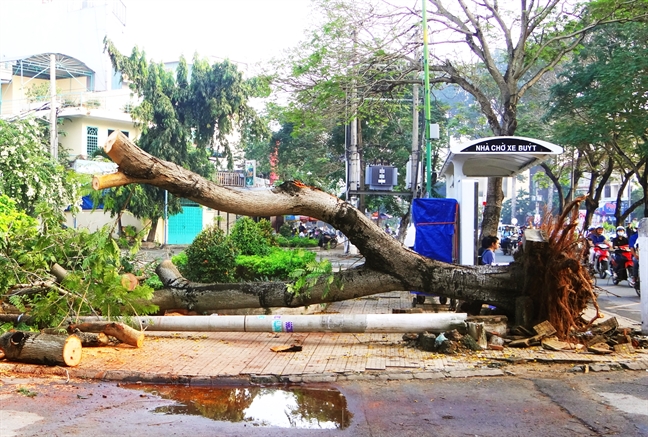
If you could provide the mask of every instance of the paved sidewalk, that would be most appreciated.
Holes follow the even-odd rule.
[[[640,370],[648,369],[648,353],[597,355],[586,352],[552,352],[539,347],[523,348],[506,348],[502,351],[489,350],[464,354],[448,355],[425,352],[405,345],[400,334],[285,333],[195,333],[147,332],[143,348],[136,348],[125,345],[99,348],[84,348],[80,364],[75,368],[52,367],[0,362],[0,371],[41,375],[56,375],[103,380],[117,380],[203,384],[330,382],[355,379],[424,379],[477,376],[500,376],[517,369],[506,364],[538,363],[587,364],[592,371],[621,369]],[[393,309],[412,308],[412,298],[409,292],[393,292],[330,304],[325,313],[362,313],[369,314],[392,313]],[[272,352],[271,347],[292,344],[302,345],[302,352]]]

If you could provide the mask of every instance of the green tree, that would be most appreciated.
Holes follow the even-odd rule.
[[[586,35],[601,25],[618,21],[643,19],[647,17],[645,0],[624,2],[613,0],[599,0],[573,5],[564,0],[549,0],[541,2],[521,2],[519,6],[474,0],[460,0],[454,6],[438,0],[429,0],[427,4],[429,32],[433,47],[430,61],[431,85],[454,84],[473,96],[493,135],[514,135],[518,125],[518,106],[526,93],[576,49],[581,46]],[[354,2],[343,0],[321,0],[317,3],[326,21],[298,50],[290,59],[290,73],[284,83],[293,90],[302,90],[295,101],[316,108],[327,106],[341,113],[344,108],[358,108],[358,116],[374,107],[372,103],[376,91],[387,93],[406,85],[420,84],[420,10],[393,7],[389,2]],[[487,201],[482,228],[483,234],[496,234],[503,197],[501,178],[489,178]],[[456,55],[458,49],[470,54],[461,58]],[[444,44],[456,50],[436,49]],[[497,56],[500,49],[504,50],[504,57]]]
[[[83,183],[89,184],[89,178],[85,178],[65,168],[52,160],[49,150],[48,126],[45,121],[34,118],[10,121],[0,120],[0,194],[5,194],[14,200],[18,209],[26,211],[30,216],[36,216],[38,203],[43,203],[57,211],[61,212],[70,206],[77,209],[81,199],[81,191]]]
[[[182,56],[174,73],[164,64],[147,61],[145,54],[136,47],[128,57],[121,54],[109,39],[105,39],[105,46],[115,69],[130,81],[130,88],[142,98],[142,103],[132,110],[132,114],[142,132],[138,144],[142,149],[159,158],[173,162],[203,176],[210,177],[214,168],[209,159],[214,153],[221,153],[226,156],[230,167],[234,166],[230,137],[237,132],[241,134],[241,141],[243,145],[266,134],[267,129],[247,101],[262,89],[261,81],[245,81],[241,73],[233,63],[226,61],[212,64],[195,54],[190,67]],[[135,217],[152,219],[152,226],[148,239],[153,241],[158,221],[164,214],[165,194],[163,190],[149,186],[134,187],[128,186],[121,192],[112,192],[112,201],[106,202],[107,209],[114,215],[127,208]],[[181,212],[180,199],[170,195],[166,200],[169,216]]]
[[[584,170],[596,176],[609,167],[610,177],[597,179],[598,186],[590,195],[593,201],[587,203],[589,216],[598,206],[598,196],[604,185],[615,177],[620,185],[620,195],[627,191],[627,185],[634,176],[642,188],[643,196],[633,201],[629,208],[622,210],[619,194],[615,219],[621,225],[634,210],[643,206],[643,215],[648,214],[648,199],[646,195],[648,188],[648,122],[645,116],[645,109],[648,102],[648,61],[644,55],[648,49],[648,31],[642,23],[621,23],[607,26],[593,33],[584,46],[562,74],[563,81],[553,87],[549,118],[553,124],[556,137],[563,143],[576,148],[578,154],[588,158],[582,161]]]

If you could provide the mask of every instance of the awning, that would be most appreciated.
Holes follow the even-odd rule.
[[[3,63],[9,63],[12,67],[14,76],[31,77],[36,77],[49,80],[50,58],[51,54],[55,54],[56,79],[64,79],[74,77],[92,77],[96,73],[84,63],[75,58],[60,53],[42,53],[11,60],[3,60]]]

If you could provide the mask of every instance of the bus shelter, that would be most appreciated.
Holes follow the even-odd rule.
[[[544,141],[530,138],[510,136],[499,136],[479,139],[457,145],[453,145],[441,171],[446,181],[446,197],[456,199],[459,205],[459,236],[458,240],[459,263],[465,265],[474,265],[479,224],[477,223],[478,191],[478,181],[474,178],[481,177],[512,177],[530,168],[540,164],[552,156],[562,154],[564,150],[560,146]]]

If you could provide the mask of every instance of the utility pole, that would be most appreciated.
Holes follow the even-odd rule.
[[[430,128],[431,120],[430,97],[429,69],[428,56],[428,38],[426,4],[427,0],[422,0],[422,13],[423,41],[424,82],[424,100],[425,122],[425,128],[426,156],[426,197],[431,198],[431,145]]]
[[[358,148],[357,104],[357,93],[355,77],[351,85],[351,116],[349,132],[348,167],[348,190],[355,193],[351,195],[350,202],[352,206],[358,208],[358,196],[357,192],[360,186],[360,166]],[[357,255],[358,249],[347,240],[345,247],[345,253],[352,255]],[[355,53],[356,35],[354,31],[353,36],[353,42],[354,46],[353,61],[355,64]]]
[[[412,92],[413,100],[413,110],[412,115],[413,119],[412,128],[412,140],[410,162],[410,176],[412,195],[412,199],[417,198],[418,173],[419,159],[419,138],[418,131],[419,127],[418,123],[419,113],[418,103],[419,93],[419,86],[414,83]]]

